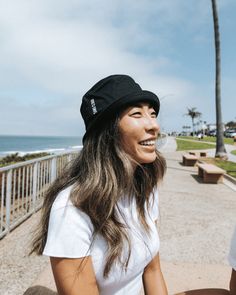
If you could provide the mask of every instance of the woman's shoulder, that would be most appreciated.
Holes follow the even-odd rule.
[[[60,191],[57,196],[54,202],[50,212],[48,231],[47,240],[43,254],[45,255],[57,257],[64,257],[75,258],[87,256],[91,243],[94,229],[91,221],[88,215],[71,203],[70,196],[72,189],[72,185]]]
[[[73,185],[69,185],[71,186],[65,188],[58,193],[53,203],[52,208],[53,210],[66,207],[66,206],[71,205],[72,205],[72,203],[70,199],[70,195],[72,190]]]
[[[51,215],[65,218],[66,216],[66,219],[72,222],[72,221],[76,223],[81,222],[82,218],[92,229],[92,225],[90,217],[78,207],[73,204],[70,198],[71,193],[74,185],[70,185],[58,193],[53,203],[51,210]]]

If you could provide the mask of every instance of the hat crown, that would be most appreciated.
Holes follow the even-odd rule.
[[[112,75],[103,79],[98,82],[83,96],[81,108],[81,113],[83,118],[85,122],[86,127],[93,116],[102,111],[108,107],[113,103],[118,100],[128,95],[134,94],[134,95],[142,91],[141,87],[128,75]]]
[[[111,75],[101,80],[92,87],[85,95],[88,94],[93,95],[97,97],[109,96],[111,100],[110,102],[114,101],[122,97],[130,94],[131,93],[142,91],[141,87],[129,76],[127,75]]]

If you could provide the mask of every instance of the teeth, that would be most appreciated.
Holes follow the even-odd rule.
[[[153,140],[147,140],[149,141],[144,141],[140,142],[141,145],[150,146],[154,145],[155,143],[155,141]]]

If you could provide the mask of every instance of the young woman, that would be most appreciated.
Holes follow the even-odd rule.
[[[83,148],[74,162],[54,183],[47,194],[44,202],[41,226],[33,245],[32,251],[49,256],[57,288],[60,295],[96,294],[105,295],[138,295],[144,286],[145,295],[168,295],[160,267],[159,256],[159,240],[156,224],[158,217],[158,201],[157,184],[163,177],[166,167],[165,161],[154,145],[160,130],[156,120],[159,110],[159,99],[154,93],[144,90],[130,77],[126,75],[113,75],[103,79],[93,86],[83,97],[81,108],[81,113],[85,123],[86,131],[83,141]]]

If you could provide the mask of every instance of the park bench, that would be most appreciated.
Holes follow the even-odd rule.
[[[199,163],[197,164],[198,168],[198,173],[199,177],[203,178],[203,182],[208,183],[222,183],[223,181],[223,176],[226,172],[226,171],[212,164],[206,164]]]
[[[192,155],[196,155],[196,153],[195,152],[191,152],[190,150],[189,154]]]
[[[183,165],[186,166],[195,166],[196,163],[198,159],[196,155],[188,154],[184,154],[183,157]]]
[[[206,157],[207,156],[207,152],[203,151],[204,152],[200,152],[200,157]],[[190,150],[189,154],[192,155],[196,155],[196,152],[191,152]]]

